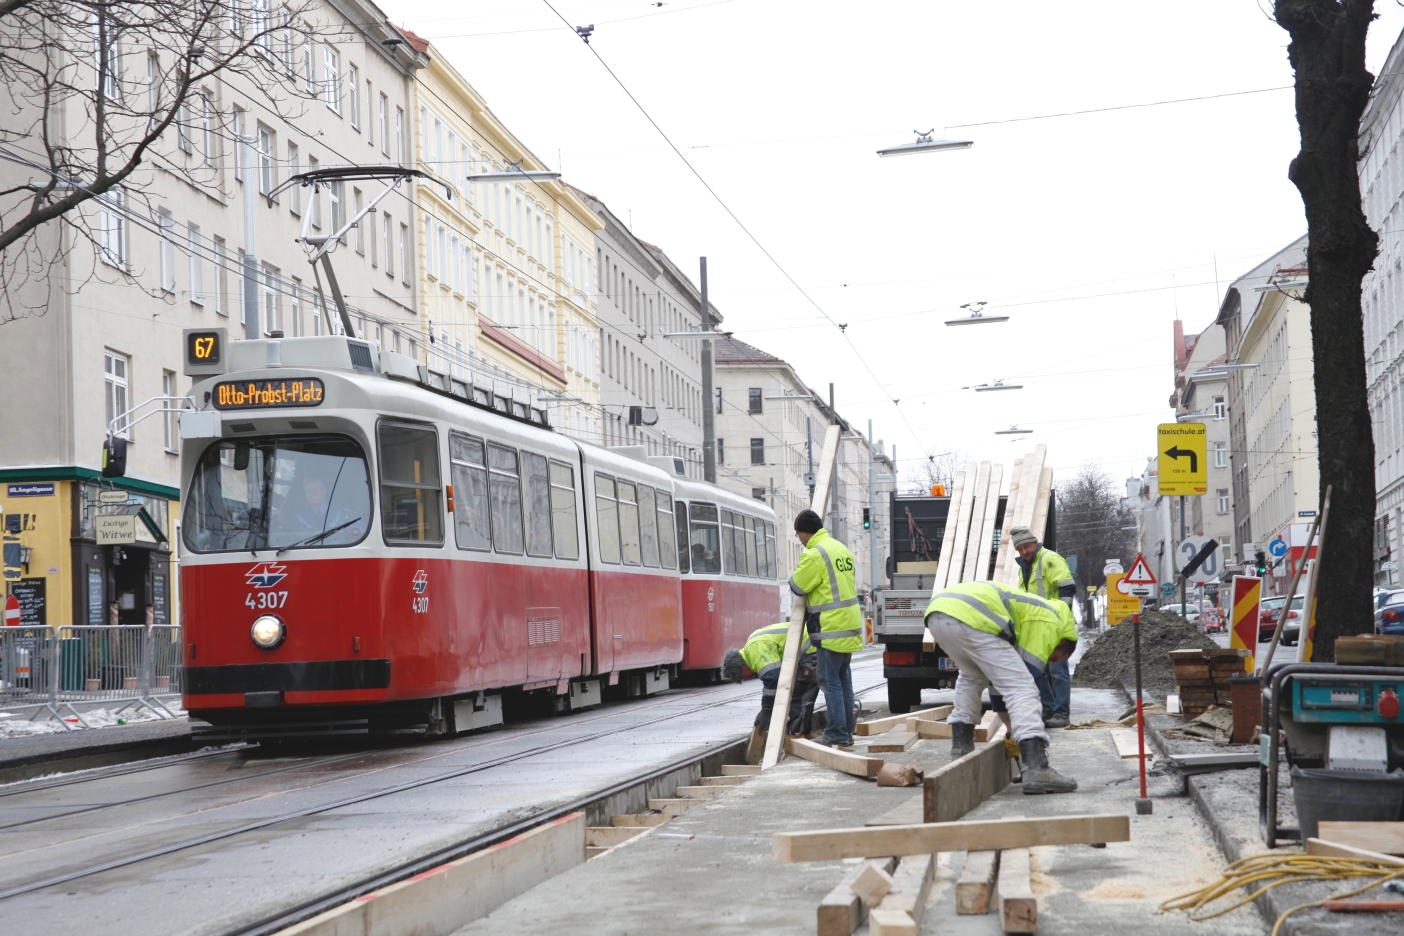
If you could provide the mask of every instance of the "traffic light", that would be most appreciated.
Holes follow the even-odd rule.
[[[1260,550],[1255,553],[1256,574],[1258,578],[1262,578],[1266,576],[1267,568],[1267,559],[1264,551]]]
[[[865,531],[871,529],[871,512],[869,507],[864,507],[862,510],[862,527]]]

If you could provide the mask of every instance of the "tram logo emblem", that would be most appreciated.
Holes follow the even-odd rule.
[[[412,580],[413,589],[416,594],[423,594],[427,588],[428,579],[426,570],[421,569],[416,572]]]
[[[257,588],[273,588],[286,577],[286,566],[279,563],[267,562],[255,564],[246,574],[246,580],[248,584]]]
[[[707,593],[707,597],[708,601],[714,601],[714,588],[709,588]]]

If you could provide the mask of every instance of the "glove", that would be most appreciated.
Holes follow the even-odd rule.
[[[1011,738],[1006,736],[1003,741],[1007,759],[1017,759],[1020,755],[1020,750],[1018,744]]]

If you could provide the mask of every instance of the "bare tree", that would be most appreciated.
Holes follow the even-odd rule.
[[[1364,65],[1368,27],[1375,17],[1372,0],[1275,0],[1275,19],[1291,36],[1287,54],[1295,73],[1295,96],[1301,146],[1287,173],[1302,195],[1307,220],[1309,281],[1304,299],[1310,305],[1321,490],[1332,487],[1331,511],[1325,531],[1318,595],[1315,660],[1334,660],[1334,639],[1357,632],[1371,617],[1373,523],[1375,512],[1375,460],[1367,388],[1360,284],[1376,257],[1378,238],[1368,225],[1362,207],[1358,173],[1360,120],[1369,98],[1374,78]]]
[[[1070,482],[1059,485],[1057,491],[1057,551],[1065,557],[1076,556],[1078,560],[1074,578],[1078,585],[1078,600],[1085,602],[1089,587],[1101,587],[1105,580],[1102,570],[1107,559],[1121,559],[1129,564],[1135,553],[1134,536],[1132,513],[1123,503],[1123,488],[1097,464],[1086,464]],[[1084,620],[1090,620],[1090,614],[1084,614]]]
[[[182,176],[187,183],[217,196],[227,183],[223,169],[237,136],[255,128],[236,126],[232,112],[219,104],[220,90],[235,83],[237,94],[256,98],[280,116],[293,117],[300,101],[323,95],[327,82],[313,61],[312,24],[304,18],[311,3],[271,13],[268,0],[0,0],[0,215],[0,324],[47,309],[54,288],[75,289],[100,270],[131,278],[120,249],[128,224],[153,223],[145,193],[153,167]],[[108,263],[83,266],[75,251],[85,249]],[[194,160],[167,158],[173,145],[200,157]],[[66,276],[50,275],[64,262],[72,263]]]
[[[965,454],[958,451],[946,451],[938,454],[928,455],[925,460],[920,461],[905,482],[902,494],[928,495],[934,484],[943,484],[949,494],[957,472],[964,470],[967,462]]]

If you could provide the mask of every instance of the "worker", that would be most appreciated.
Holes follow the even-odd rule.
[[[1044,547],[1028,526],[1013,526],[1011,530],[1011,542],[1017,553],[1016,561],[1020,570],[1019,584],[1022,590],[1050,601],[1061,600],[1071,608],[1076,592],[1076,583],[1067,563],[1061,555]],[[1063,661],[1049,664],[1046,672],[1037,674],[1035,680],[1040,690],[1045,726],[1049,728],[1067,728],[1070,718],[1071,684],[1068,663]]]
[[[816,742],[830,746],[851,746],[857,722],[850,663],[852,654],[863,647],[862,616],[856,589],[854,558],[846,546],[828,534],[818,514],[812,510],[803,510],[795,517],[794,530],[804,549],[789,582],[792,593],[806,599],[806,627],[811,641],[818,646],[817,657],[819,683],[823,691],[829,720],[824,732]]]
[[[742,648],[727,649],[722,663],[722,678],[735,682],[759,676],[763,686],[761,709],[754,726],[765,732],[769,727],[784,653],[788,625],[782,622],[758,629],[751,634]],[[816,671],[816,649],[806,637],[801,648],[785,734],[794,735],[808,734],[818,691]]]
[[[946,721],[952,726],[952,757],[959,757],[974,751],[974,728],[981,711],[981,696],[987,686],[1003,698],[1007,713],[1004,718],[1022,759],[1022,785],[1024,794],[1071,792],[1077,788],[1076,780],[1060,775],[1047,764],[1049,736],[1040,717],[1039,695],[1029,667],[1043,668],[1051,660],[1066,660],[1076,648],[1077,632],[1069,606],[1060,601],[1051,602],[1002,584],[986,581],[958,583],[936,591],[926,610],[925,622],[936,643],[959,667],[953,708]]]

